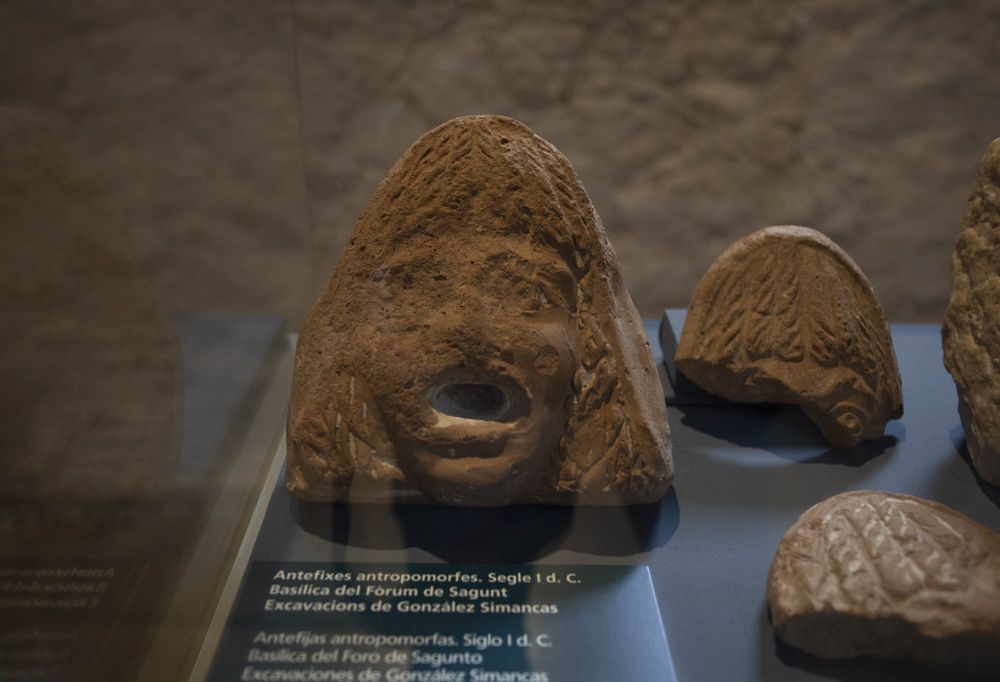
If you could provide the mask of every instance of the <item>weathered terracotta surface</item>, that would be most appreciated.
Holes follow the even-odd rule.
[[[762,229],[736,242],[715,261],[698,285],[691,302],[674,362],[684,375],[709,392],[730,400],[749,403],[768,402],[798,405],[816,424],[834,447],[850,447],[865,439],[882,437],[886,422],[903,415],[901,384],[887,321],[870,283],[849,256],[819,232],[804,227],[784,226]]]
[[[988,148],[982,162],[979,177],[965,211],[962,230],[952,260],[952,293],[942,331],[945,365],[955,381],[959,398],[959,412],[964,429],[969,453],[976,470],[986,481],[1000,486],[1000,139],[996,139]]]
[[[1000,536],[944,505],[908,495],[863,491],[838,494],[808,509],[781,539],[768,576],[767,595],[775,634],[787,643],[818,657],[831,659],[864,656],[902,658],[994,675],[1000,672]]]
[[[421,137],[394,166],[371,198],[329,283],[304,323],[298,343],[288,423],[288,490],[302,500],[405,500],[481,506],[516,503],[609,504],[650,502],[665,494],[673,475],[663,393],[640,320],[628,294],[602,225],[570,163],[552,146],[515,120],[494,115],[454,119]]]

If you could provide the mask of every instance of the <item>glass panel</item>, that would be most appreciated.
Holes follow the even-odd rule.
[[[285,319],[301,317],[312,295],[292,26],[286,7],[272,3],[119,3],[14,3],[0,7],[1,101],[0,108],[0,270],[4,284],[0,318],[0,565],[0,678],[44,680],[182,680],[190,670],[273,451],[287,394],[288,343]],[[280,367],[284,383],[267,427],[250,428]]]
[[[0,585],[0,679],[169,681],[208,671],[203,644],[221,638],[219,603],[233,604],[259,528],[273,532],[261,555],[284,543],[297,555],[341,561],[650,563],[656,589],[682,606],[665,618],[679,668],[697,678],[726,678],[704,672],[740,660],[770,678],[792,670],[777,659],[761,608],[761,576],[719,550],[739,547],[763,567],[782,528],[808,505],[803,479],[825,493],[868,484],[933,496],[997,527],[996,489],[976,482],[958,454],[962,440],[951,383],[941,369],[937,326],[947,302],[949,261],[978,160],[1000,122],[1000,71],[996,67],[997,12],[989,3],[772,3],[422,2],[286,0],[151,1],[10,0],[0,4]],[[521,119],[571,159],[606,226],[638,309],[654,326],[665,308],[682,308],[710,262],[736,238],[773,223],[801,223],[824,231],[854,257],[872,281],[891,321],[934,323],[895,329],[907,378],[907,424],[895,423],[892,443],[862,450],[856,467],[840,467],[801,415],[784,410],[727,412],[719,405],[670,409],[681,482],[657,508],[644,509],[469,512],[459,524],[451,508],[363,506],[349,511],[322,504],[268,509],[273,525],[263,523],[264,503],[282,498],[282,439],[296,332],[332,270],[370,196],[393,163],[421,134],[457,115],[500,113]],[[480,376],[441,384],[431,396],[436,410],[455,419],[503,422],[518,414],[524,396]],[[717,624],[687,627],[688,613],[706,613],[717,586],[697,579],[722,568],[723,593],[755,620],[738,656],[692,655]],[[511,524],[523,532],[493,542]]]

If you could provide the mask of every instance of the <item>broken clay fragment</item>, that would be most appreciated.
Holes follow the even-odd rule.
[[[971,460],[981,478],[1000,487],[1000,138],[987,148],[976,185],[966,207],[962,229],[952,259],[952,292],[942,331],[945,365],[955,382],[959,399],[959,411]]]
[[[405,501],[487,506],[516,503],[629,504],[656,501],[670,488],[672,465],[664,397],[641,321],[626,289],[603,226],[572,166],[554,147],[517,121],[495,115],[454,119],[422,136],[392,168],[367,205],[330,281],[304,323],[298,342],[288,421],[287,489],[301,500]]]
[[[982,674],[1000,673],[1000,535],[939,503],[907,495],[862,491],[838,494],[808,509],[785,534],[776,551],[767,581],[767,595],[775,636],[792,646],[820,658],[835,659],[865,656],[905,659]]]
[[[692,297],[674,363],[686,377],[710,393],[736,402],[798,404],[834,447],[851,447],[862,440],[882,437],[887,421],[903,415],[900,377],[885,315],[870,283],[846,253],[819,232],[805,227],[783,226],[762,229],[734,243],[711,265]]]

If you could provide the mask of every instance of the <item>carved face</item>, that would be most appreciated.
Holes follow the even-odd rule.
[[[475,507],[513,503],[612,504],[651,502],[664,494],[672,476],[664,400],[640,320],[626,292],[603,227],[572,167],[556,149],[518,122],[503,117],[475,116],[455,119],[427,133],[393,166],[368,203],[327,287],[310,312],[299,336],[288,422],[287,490],[302,500],[427,501]]]
[[[470,255],[470,249],[458,248],[390,261],[373,279],[369,295],[391,303],[374,316],[366,332],[378,339],[373,346],[380,354],[369,363],[368,382],[393,434],[399,466],[411,484],[434,500],[452,504],[503,505],[538,486],[545,471],[554,465],[568,413],[575,359],[570,313],[575,304],[575,280],[562,260],[539,251],[518,254],[519,245],[508,239],[490,238]]]

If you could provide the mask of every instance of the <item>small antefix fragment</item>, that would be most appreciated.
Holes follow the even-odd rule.
[[[653,502],[668,490],[673,473],[664,396],[640,318],[625,287],[605,230],[571,164],[551,145],[518,121],[496,115],[453,119],[421,137],[392,168],[367,205],[327,287],[310,312],[298,340],[288,422],[287,488],[297,498],[308,501],[429,502],[468,506],[492,506],[523,503],[612,505]]]
[[[1000,535],[941,504],[907,495],[865,491],[838,494],[808,509],[785,534],[776,551],[767,581],[767,597],[775,636],[792,646],[824,660],[867,656],[910,660],[980,675],[997,675],[1000,665]]]
[[[982,162],[978,180],[966,207],[962,229],[952,259],[952,293],[942,331],[945,365],[956,383],[959,401],[959,414],[965,433],[967,447],[972,463],[981,477],[993,485],[1000,486],[1000,139],[996,139],[988,148]]]
[[[686,377],[710,393],[735,402],[797,404],[819,428],[832,446],[842,448],[882,436],[887,422],[903,415],[900,379],[887,321],[873,288],[853,260],[833,242],[815,230],[794,225],[762,229],[734,243],[713,263],[693,294],[674,363]]]

